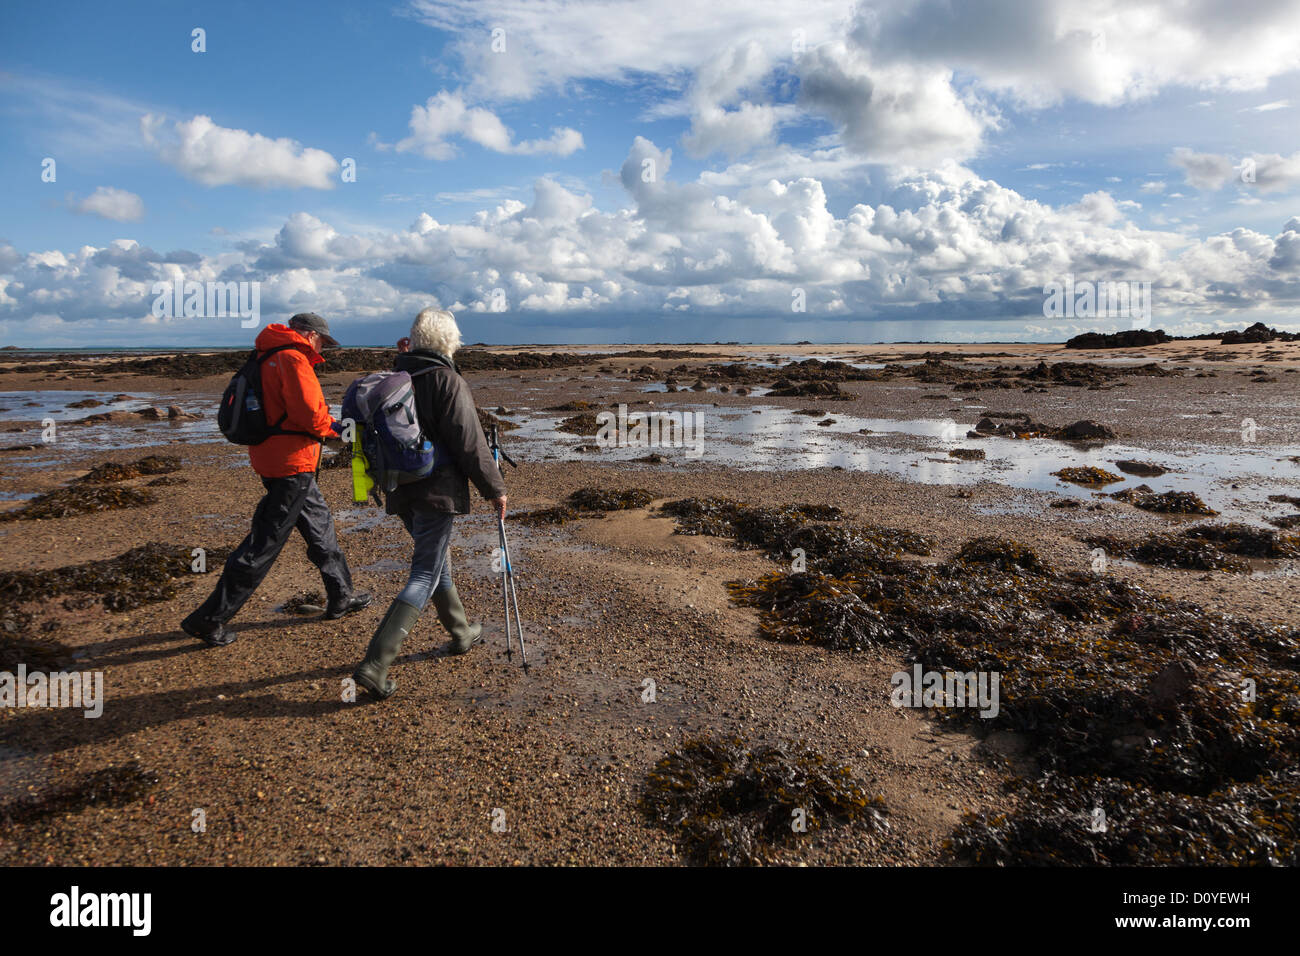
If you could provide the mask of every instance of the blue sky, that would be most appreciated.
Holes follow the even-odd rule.
[[[309,309],[327,315],[346,344],[387,344],[426,305],[452,308],[471,342],[1059,340],[1078,331],[1146,326],[1193,332],[1263,322],[1300,329],[1300,4],[1127,3],[1116,0],[896,0],[889,2],[549,3],[457,0],[392,4],[163,3],[7,5],[0,15],[0,343],[30,346],[243,344],[255,333],[233,316],[157,316],[157,282],[257,282],[261,324]],[[1151,283],[1152,315],[1045,316],[1043,287],[1064,280]],[[194,28],[204,30],[205,52],[192,51]],[[355,161],[355,182],[341,178],[346,160]]]

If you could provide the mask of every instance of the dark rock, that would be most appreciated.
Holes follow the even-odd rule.
[[[1111,429],[1099,423],[1089,420],[1081,420],[1065,427],[1061,436],[1067,440],[1086,440],[1115,438],[1115,434]]]
[[[1072,337],[1065,343],[1066,348],[1079,349],[1105,349],[1139,347],[1165,343],[1174,339],[1162,330],[1128,330],[1112,333],[1102,333],[1090,332]]]
[[[1124,473],[1145,477],[1157,477],[1165,474],[1167,469],[1152,463],[1133,460],[1121,460],[1114,463]]]

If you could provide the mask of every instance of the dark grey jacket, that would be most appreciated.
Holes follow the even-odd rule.
[[[472,481],[486,500],[506,494],[504,483],[483,432],[469,387],[451,360],[441,354],[425,351],[412,351],[398,356],[393,368],[411,373],[428,368],[433,370],[412,378],[417,416],[424,435],[441,447],[450,460],[423,479],[399,486],[387,496],[386,511],[390,514],[399,514],[416,508],[461,514],[470,512],[468,482]]]

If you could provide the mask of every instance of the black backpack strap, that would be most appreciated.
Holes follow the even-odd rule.
[[[263,352],[259,353],[257,349],[253,349],[253,354],[257,359],[259,365],[268,358],[274,354],[289,349],[293,349],[297,347],[293,344],[289,344],[274,347]]]
[[[323,444],[324,439],[308,433],[280,428],[288,416],[287,410],[275,424],[267,423],[272,435],[297,435],[310,438]],[[253,356],[257,360],[260,372],[261,363],[274,354],[289,349],[296,349],[293,343],[274,347],[259,354],[257,349],[253,349]],[[257,385],[260,399],[261,385],[259,373]]]

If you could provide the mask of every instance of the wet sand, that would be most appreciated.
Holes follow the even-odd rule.
[[[9,826],[0,847],[3,864],[677,863],[685,858],[674,834],[649,825],[635,807],[648,771],[687,734],[733,732],[748,742],[803,741],[855,773],[888,806],[887,830],[840,826],[812,833],[778,850],[783,863],[942,864],[956,862],[944,845],[964,812],[1012,808],[1012,774],[1035,772],[1014,734],[984,735],[890,703],[890,675],[907,666],[894,650],[849,653],[763,640],[755,613],[728,600],[726,581],[759,578],[779,565],[724,538],[680,535],[655,506],[669,499],[712,494],[773,506],[802,502],[840,506],[852,521],[931,534],[939,561],[976,536],[1016,537],[1062,568],[1089,568],[1088,534],[1138,535],[1187,525],[1194,519],[1151,513],[1049,477],[1059,467],[1137,457],[1170,465],[1170,474],[1106,487],[1192,488],[1225,517],[1257,524],[1296,509],[1268,501],[1268,494],[1300,495],[1295,456],[1300,454],[1300,342],[1234,346],[1180,342],[1138,349],[1084,352],[1053,346],[683,346],[710,358],[613,358],[608,353],[665,346],[609,346],[584,366],[467,374],[479,405],[520,426],[502,439],[522,465],[507,475],[513,511],[557,504],[578,487],[647,488],[652,506],[543,528],[510,524],[532,672],[507,659],[492,561],[496,532],[482,505],[456,525],[452,564],[470,616],[486,621],[487,643],[461,659],[444,656],[445,638],[431,610],[419,622],[394,670],[399,694],[381,706],[340,701],[340,681],[351,673],[387,603],[403,585],[409,543],[397,520],[352,503],[345,469],[320,473],[358,586],[377,594],[371,610],[335,623],[278,612],[284,601],[321,586],[296,539],[234,623],[240,639],[225,649],[207,649],[177,629],[213,581],[197,577],[176,598],[123,613],[56,600],[30,602],[34,630],[71,648],[78,668],[104,670],[108,699],[98,720],[68,710],[0,709],[0,804],[33,799],[103,768],[136,762],[159,778],[146,798]],[[180,380],[94,373],[0,374],[0,444],[38,447],[0,453],[0,506],[65,485],[101,461],[131,462],[148,453],[180,455],[187,484],[156,488],[156,503],[128,510],[0,524],[3,571],[34,571],[113,557],[148,540],[211,549],[236,545],[262,489],[240,450],[214,435],[211,408],[227,376]],[[1098,386],[962,390],[905,378],[841,383],[851,401],[740,395],[705,376],[705,391],[648,392],[671,375],[685,388],[711,363],[824,358],[871,364],[916,361],[938,352],[971,366],[1034,365],[1039,362],[1157,363],[1181,375],[1115,377]],[[1261,562],[1255,574],[1204,573],[1116,562],[1108,572],[1156,593],[1263,620],[1299,624],[1294,561]],[[647,450],[576,451],[590,439],[553,430],[565,402],[704,412],[706,447],[699,460],[665,447],[661,464],[632,463]],[[990,413],[1022,413],[1056,426],[1088,418],[1112,428],[1117,438],[1092,448],[1046,439],[966,438],[966,430]],[[199,422],[123,421],[61,426],[54,444],[41,443],[39,417],[65,422],[106,408],[66,409],[90,392],[207,413]],[[321,378],[333,403],[356,373],[325,372]],[[956,447],[984,447],[985,462],[950,459]],[[205,811],[206,833],[192,832],[193,810]],[[657,700],[642,702],[645,680],[654,680]],[[1081,507],[1050,508],[1065,497]]]

